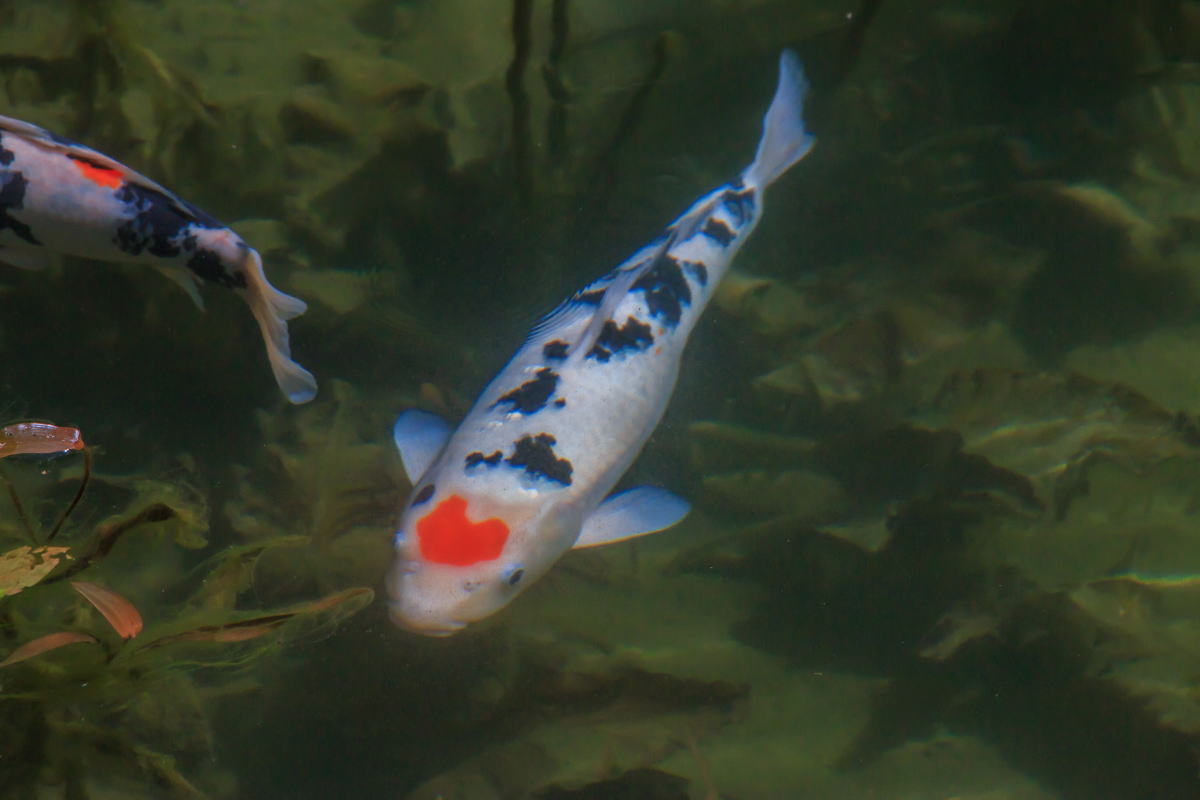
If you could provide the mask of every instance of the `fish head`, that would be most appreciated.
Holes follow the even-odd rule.
[[[501,610],[543,574],[572,543],[570,514],[548,513],[546,509],[460,493],[448,493],[407,509],[396,535],[396,557],[387,581],[390,617],[395,624],[414,633],[438,637],[448,636]]]

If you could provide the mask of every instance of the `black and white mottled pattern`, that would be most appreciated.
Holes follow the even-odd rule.
[[[702,228],[701,233],[715,241],[723,247],[727,247],[734,239],[736,235],[726,222],[715,217],[709,217]]]
[[[18,211],[23,207],[28,184],[27,180],[20,171],[10,170],[2,170],[0,174],[0,230],[10,229],[16,237],[30,244],[39,246],[43,243],[35,237],[30,226],[11,216],[10,211]]]
[[[567,356],[569,349],[569,343],[561,340],[553,340],[545,344],[542,349],[543,357],[549,360],[564,360]]]
[[[536,374],[534,378],[524,383],[500,397],[492,407],[497,408],[504,404],[508,404],[510,412],[526,415],[532,415],[543,409],[558,386],[559,376],[550,367],[542,367]]]
[[[644,351],[655,342],[649,325],[629,316],[623,326],[618,327],[614,321],[608,320],[602,328],[595,344],[586,356],[601,362],[608,362],[613,355],[623,353]]]
[[[556,437],[547,433],[540,433],[535,436],[527,435],[514,442],[514,452],[504,461],[511,466],[522,468],[528,476],[539,477],[568,486],[572,483],[573,466],[570,460],[558,457],[554,450],[557,441]]]
[[[644,293],[646,304],[652,317],[657,317],[670,327],[676,326],[680,321],[684,307],[690,305],[692,298],[691,291],[679,265],[670,254],[664,252],[633,284],[630,291],[640,291]]]
[[[464,459],[466,468],[470,468],[478,466],[482,464],[491,467],[499,465],[503,456],[501,451],[497,450],[489,455],[485,455],[480,451],[471,452]]]

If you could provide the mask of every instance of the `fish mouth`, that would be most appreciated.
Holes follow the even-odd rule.
[[[442,620],[414,619],[406,615],[394,606],[389,609],[390,620],[398,627],[409,632],[433,638],[447,638],[457,633],[467,626],[467,623],[454,620]]]

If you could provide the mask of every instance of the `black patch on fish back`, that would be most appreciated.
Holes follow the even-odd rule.
[[[565,407],[567,402],[564,398],[560,397],[555,400],[554,404],[557,408],[561,408]]]
[[[28,183],[22,172],[5,170],[0,173],[0,230],[8,229],[12,230],[15,236],[30,244],[37,245],[43,245],[36,238],[27,224],[9,215],[9,211],[22,209]]]
[[[158,191],[135,183],[126,183],[114,192],[115,197],[126,206],[131,216],[118,227],[113,241],[121,251],[135,256],[145,252],[161,258],[173,258],[183,253],[196,251],[197,243],[194,235],[185,235],[188,228],[219,229],[224,227],[216,220],[190,204],[178,202]],[[232,277],[227,274],[214,253],[189,259],[187,266],[200,277],[227,286],[245,286],[245,277]]]
[[[524,468],[525,473],[535,477],[542,477],[569,486],[571,482],[573,466],[569,460],[557,458],[552,447],[556,444],[556,437],[546,433],[539,433],[536,437],[527,435],[514,443],[514,452],[505,462],[511,465]]]
[[[652,316],[661,318],[667,325],[673,327],[680,322],[683,306],[691,304],[691,292],[679,266],[673,257],[665,253],[660,256],[632,286],[631,291],[640,290],[644,292],[646,303]]]
[[[688,274],[692,276],[701,287],[707,286],[708,272],[706,265],[700,262],[684,261],[681,264]]]
[[[498,450],[485,457],[481,451],[476,451],[468,454],[465,458],[465,464],[467,468],[474,467],[482,463],[490,467],[498,466],[502,458],[502,452]]]
[[[420,505],[428,501],[435,494],[435,484],[429,484],[422,488],[414,497],[410,505],[412,507]]]
[[[746,224],[752,216],[756,206],[755,192],[752,188],[740,191],[729,189],[722,194],[722,203],[733,217],[736,226],[740,227]]]
[[[182,243],[177,240],[183,230],[192,222],[180,212],[172,201],[161,193],[136,184],[127,183],[115,192],[116,198],[127,206],[132,216],[118,227],[114,242],[122,252],[136,256],[144,252],[167,259],[182,253]],[[191,242],[193,249],[196,241],[192,238]]]
[[[569,347],[569,343],[559,340],[554,340],[543,345],[543,357],[547,359],[562,360],[566,358]]]
[[[199,277],[205,280],[216,283],[226,288],[235,288],[244,289],[248,285],[245,273],[239,270],[232,273],[226,270],[225,266],[219,256],[212,250],[202,247],[197,247],[194,236],[187,236],[184,241],[183,246],[185,250],[193,251],[186,263],[187,268]]]
[[[0,133],[0,165],[7,167],[11,164],[15,157],[15,154],[10,150],[3,146],[4,135]]]
[[[543,408],[556,388],[559,380],[558,374],[548,367],[543,367],[536,373],[535,377],[502,396],[492,405],[493,410],[503,403],[510,403],[510,411],[528,415],[536,413]]]
[[[713,217],[709,217],[702,229],[701,233],[716,241],[720,246],[725,247],[729,245],[735,237],[734,233],[724,221],[717,219]]]
[[[613,320],[606,321],[592,348],[586,356],[603,363],[609,361],[612,355],[628,350],[643,351],[652,345],[654,341],[650,326],[630,316],[623,326],[618,327]]]

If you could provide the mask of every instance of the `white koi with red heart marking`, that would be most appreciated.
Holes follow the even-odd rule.
[[[604,277],[575,294],[537,326],[515,356],[483,392],[456,432],[427,412],[407,411],[396,422],[394,437],[413,488],[396,534],[396,558],[388,583],[391,617],[402,627],[425,635],[446,636],[495,613],[541,576],[569,549],[610,543],[668,528],[687,515],[689,504],[661,489],[641,487],[608,496],[660,421],[672,394],[687,338],[735,256],[761,218],[764,189],[810,151],[814,140],[804,129],[801,106],[807,86],[797,56],[787,51],[781,56],[779,85],[764,121],[764,131],[753,163],[733,182],[701,198],[656,240]]]

